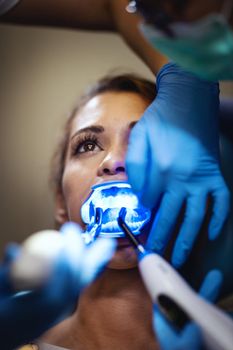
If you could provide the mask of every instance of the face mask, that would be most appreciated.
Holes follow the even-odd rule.
[[[212,14],[194,23],[174,23],[169,26],[175,38],[168,37],[162,32],[150,25],[145,23],[141,23],[141,31],[150,43],[157,49],[184,68],[196,74],[205,79],[212,80],[233,80],[233,32],[228,23],[233,7],[233,2],[230,0],[225,3],[225,8],[222,14]]]

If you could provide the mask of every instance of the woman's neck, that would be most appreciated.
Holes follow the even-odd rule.
[[[76,350],[91,350],[95,349],[108,350],[129,349],[138,350],[153,350],[157,349],[156,342],[152,327],[152,304],[142,282],[137,269],[128,270],[113,270],[107,269],[102,276],[83,292],[79,300],[79,304],[76,312],[68,319],[64,321],[48,333],[44,339],[52,344],[58,345]]]

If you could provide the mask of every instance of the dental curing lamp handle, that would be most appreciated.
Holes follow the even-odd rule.
[[[233,350],[233,320],[223,312],[212,304],[200,297],[185,281],[172,266],[165,261],[162,257],[157,254],[149,252],[145,254],[139,254],[139,269],[144,283],[153,302],[156,304],[164,311],[162,300],[166,300],[177,306],[177,308],[182,310],[183,314],[186,314],[190,320],[192,320],[200,327],[203,337],[205,343],[209,349],[218,350]]]

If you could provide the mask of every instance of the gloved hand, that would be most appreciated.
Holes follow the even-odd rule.
[[[158,93],[156,99],[147,109],[142,117],[131,132],[126,160],[126,165],[129,181],[133,189],[138,195],[145,206],[154,207],[160,202],[157,216],[148,239],[148,247],[158,253],[162,253],[171,236],[173,227],[183,204],[186,202],[186,213],[173,251],[172,262],[177,268],[186,260],[205,216],[207,196],[212,195],[214,202],[212,216],[209,227],[209,239],[215,239],[219,233],[227,216],[229,208],[229,193],[221,173],[219,165],[219,147],[218,128],[219,94],[218,84],[201,80],[192,74],[185,72],[175,64],[169,63],[162,68],[157,77],[157,87]]]
[[[197,325],[193,323],[188,324],[182,331],[178,333],[172,326],[155,307],[154,316],[154,329],[162,350],[199,350],[203,349],[203,344],[201,332]],[[222,274],[217,270],[211,270],[207,275],[203,283],[199,293],[204,298],[214,303],[218,295],[222,281]]]
[[[36,290],[15,294],[9,279],[9,270],[11,261],[15,260],[20,252],[20,248],[16,246],[10,246],[6,254],[5,260],[0,268],[0,328],[1,348],[5,350],[11,350],[15,347],[33,340],[74,311],[80,291],[86,286],[93,281],[96,276],[103,268],[113,255],[115,248],[115,241],[102,239],[96,240],[90,247],[85,247],[80,234],[80,230],[79,226],[72,223],[66,223],[61,229],[65,239],[66,244],[62,252],[57,259],[57,262],[50,278],[46,283]]]

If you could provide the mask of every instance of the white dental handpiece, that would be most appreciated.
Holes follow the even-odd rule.
[[[171,321],[175,319],[179,323],[183,323],[189,321],[194,321],[199,327],[202,333],[204,341],[208,349],[215,350],[233,350],[233,320],[218,308],[201,297],[192,289],[173,267],[157,254],[147,252],[137,239],[131,232],[129,228],[125,223],[121,216],[119,216],[118,223],[127,236],[139,251],[139,268],[142,278],[153,303],[157,304],[162,313]]]
[[[15,290],[21,291],[39,288],[51,277],[53,270],[61,255],[68,251],[69,251],[69,259],[72,259],[72,255],[79,255],[79,243],[75,240],[79,238],[70,236],[68,239],[61,232],[54,230],[45,230],[33,234],[26,239],[21,245],[19,254],[11,264],[10,269],[10,279]],[[92,230],[92,235],[88,234],[91,238],[90,244],[97,238],[101,228],[101,212],[98,210],[98,219],[96,224]],[[80,228],[80,234],[84,234]]]
[[[233,350],[233,320],[218,308],[201,297],[193,290],[171,265],[166,262],[162,257],[157,254],[151,253],[145,254],[140,257],[139,268],[142,278],[149,293],[154,303],[158,304],[163,313],[176,312],[182,312],[182,316],[186,316],[190,321],[194,321],[201,329],[204,341],[209,349],[218,350]]]
[[[19,291],[37,288],[42,286],[45,281],[49,278],[58,255],[64,247],[64,238],[58,231],[52,230],[45,230],[33,234],[26,239],[21,246],[20,253],[12,263],[10,267],[10,278],[15,289]]]

